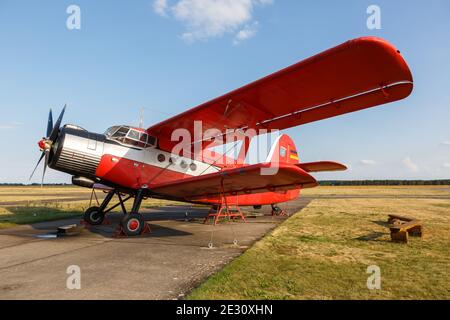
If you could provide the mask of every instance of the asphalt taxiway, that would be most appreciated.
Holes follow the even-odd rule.
[[[183,298],[186,294],[210,275],[219,270],[284,220],[286,217],[272,217],[267,207],[248,217],[246,222],[226,222],[215,226],[203,224],[203,218],[207,213],[206,209],[198,207],[173,206],[154,209],[145,209],[143,213],[151,229],[151,233],[136,238],[113,238],[114,231],[121,217],[118,213],[109,215],[110,224],[84,229],[76,236],[55,237],[56,227],[72,224],[80,224],[80,218],[41,223],[0,230],[0,299],[174,299]],[[81,289],[69,289],[67,283],[69,266],[79,266]],[[290,213],[297,213],[311,200],[301,198],[288,204],[286,208]],[[211,242],[215,245],[212,249],[207,246]],[[238,240],[237,245],[232,242]]]

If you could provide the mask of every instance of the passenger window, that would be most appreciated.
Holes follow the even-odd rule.
[[[163,154],[159,154],[158,156],[158,160],[159,162],[163,162],[167,159],[166,158]]]

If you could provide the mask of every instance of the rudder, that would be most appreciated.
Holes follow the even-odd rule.
[[[298,151],[292,139],[288,135],[284,134],[276,139],[271,148],[266,160],[267,163],[271,162],[272,163],[285,163],[298,164],[300,161]]]

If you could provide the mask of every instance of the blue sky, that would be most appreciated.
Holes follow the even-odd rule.
[[[380,36],[395,44],[402,52],[414,75],[415,89],[411,97],[399,102],[287,130],[296,143],[303,161],[334,160],[348,164],[352,168],[348,172],[317,175],[322,179],[417,179],[450,178],[450,61],[450,4],[447,0],[417,1],[349,0],[345,1],[227,0],[110,1],[104,0],[40,1],[0,0],[0,109],[0,133],[4,140],[0,161],[0,182],[26,182],[40,153],[36,143],[44,134],[48,110],[51,106],[57,114],[65,103],[69,105],[64,122],[77,124],[91,131],[102,132],[112,124],[137,124],[140,108],[145,107],[145,125],[150,125],[347,40],[366,35]],[[381,9],[382,30],[369,30],[366,25],[367,7],[376,3]],[[81,30],[70,30],[66,27],[67,7],[73,3],[81,8]],[[50,172],[46,181],[70,181],[67,175]]]

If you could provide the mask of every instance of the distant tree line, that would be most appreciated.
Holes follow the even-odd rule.
[[[450,185],[450,178],[445,180],[331,180],[319,181],[320,186],[400,186],[405,185],[409,186],[422,185]]]
[[[450,185],[450,179],[443,180],[327,180],[319,181],[320,186],[400,186],[405,185],[409,186],[414,185]],[[0,186],[40,186],[40,183],[25,184],[21,183],[0,183]],[[53,183],[49,184],[44,184],[44,186],[68,186],[73,185],[66,183]]]

